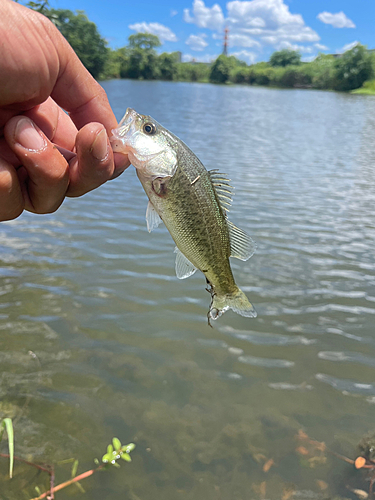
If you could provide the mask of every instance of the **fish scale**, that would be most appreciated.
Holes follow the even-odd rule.
[[[168,194],[165,200],[159,200],[156,194],[150,194],[150,199],[157,211],[160,210],[162,220],[173,237],[177,246],[190,262],[204,273],[210,283],[215,283],[216,292],[232,293],[236,287],[229,263],[230,249],[229,233],[223,212],[218,202],[208,173],[202,166],[199,180],[192,186],[190,180],[192,176],[187,175],[185,169],[178,167],[174,175],[169,181],[167,190]]]

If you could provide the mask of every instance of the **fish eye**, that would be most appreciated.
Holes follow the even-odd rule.
[[[143,127],[143,130],[146,134],[151,135],[155,133],[156,131],[156,126],[152,123],[148,123],[150,122],[146,123],[145,123]]]

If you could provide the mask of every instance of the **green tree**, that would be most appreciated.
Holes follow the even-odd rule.
[[[31,1],[26,4],[29,8],[38,12],[44,15],[48,14],[49,9],[49,1],[47,0],[40,0],[36,1]],[[18,2],[18,0],[14,1]]]
[[[239,83],[240,84],[245,83],[249,83],[249,72],[250,72],[248,67],[244,67],[240,66],[236,68],[232,74],[230,79],[235,83]]]
[[[358,44],[353,48],[346,52],[336,59],[334,64],[335,70],[335,89],[340,90],[349,90],[356,89],[362,86],[365,81],[371,79],[374,73],[373,72],[372,59],[370,54],[367,50],[365,46]]]
[[[177,68],[178,59],[179,59],[178,55],[175,51],[174,53],[162,53],[158,58],[158,63],[161,80],[173,80],[176,78],[178,69]]]
[[[176,79],[180,81],[207,82],[209,81],[209,77],[210,69],[209,65],[202,63],[183,62],[177,64],[177,74]]]
[[[334,88],[335,74],[335,58],[331,55],[327,55],[320,53],[315,59],[315,60],[305,66],[307,71],[310,75],[312,80],[312,87],[319,89],[330,89]]]
[[[129,59],[129,55],[127,47],[123,47],[116,50],[109,50],[108,54],[103,71],[100,75],[100,79],[107,79],[120,78],[126,74],[128,67]]]
[[[135,33],[137,34],[130,35],[128,39],[130,49],[141,49],[150,51],[156,48],[162,46],[158,36],[148,33]]]
[[[159,72],[158,57],[155,48],[161,46],[161,43],[159,39],[156,35],[145,33],[139,33],[129,36],[129,50],[128,48],[129,56],[127,66],[122,68],[120,76],[135,79],[155,79],[159,77]]]
[[[159,66],[158,61],[158,57],[155,51],[144,51],[143,58],[141,77],[148,80],[157,79],[160,77]]]
[[[304,71],[304,66],[289,66],[282,70],[284,74],[280,75],[280,80],[276,83],[282,86],[291,88],[296,87],[306,87],[311,86],[312,82],[311,76],[308,72]]]
[[[272,66],[280,66],[284,67],[290,65],[297,65],[301,64],[301,56],[299,52],[293,50],[287,49],[282,49],[284,50],[277,51],[272,54],[269,63]]]
[[[121,77],[135,79],[156,79],[158,76],[158,71],[157,54],[153,51],[149,51],[139,48],[129,49],[129,57],[128,62],[126,66],[122,66]]]
[[[272,69],[267,62],[260,62],[250,66],[248,76],[248,84],[252,84],[265,86],[270,84],[270,73]]]
[[[236,66],[238,64],[238,60],[233,56],[226,56],[222,53],[214,62],[211,68],[209,78],[212,83],[226,83],[229,79],[231,72]]]

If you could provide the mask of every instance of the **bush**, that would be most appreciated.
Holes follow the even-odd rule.
[[[352,91],[352,93],[356,94],[360,94],[375,95],[375,79],[373,80],[371,80],[364,82],[363,86],[360,88]]]
[[[263,62],[262,63],[258,63],[251,66],[250,67],[248,75],[248,84],[264,85],[268,85],[270,81],[269,74],[270,67],[267,63]]]
[[[358,44],[352,49],[346,52],[340,57],[335,60],[335,79],[334,88],[337,90],[352,90],[361,87],[366,80],[370,80],[374,74],[373,71],[372,56],[363,45]]]
[[[282,86],[291,88],[296,87],[305,87],[311,85],[312,81],[311,76],[299,67],[289,67],[285,69],[280,80],[280,85]]]
[[[231,70],[233,66],[231,59],[223,54],[216,59],[211,68],[209,79],[211,83],[226,83],[229,79]]]
[[[128,57],[127,50],[124,46],[124,48],[109,51],[107,59],[105,63],[103,71],[99,74],[99,79],[109,79],[120,78],[122,74],[126,72],[127,67],[128,63]]]
[[[332,89],[334,85],[335,77],[335,58],[331,55],[319,54],[315,60],[308,64],[306,69],[309,73],[311,78],[313,88],[320,89]]]
[[[231,72],[230,79],[233,83],[237,83],[240,84],[245,83],[249,83],[249,68],[245,67],[237,67]]]
[[[177,69],[176,80],[183,81],[203,82],[207,82],[209,78],[210,66],[204,63],[177,63]]]
[[[158,58],[158,62],[160,77],[163,80],[168,80],[170,81],[175,79],[177,75],[177,67],[178,57],[177,53],[162,53]]]
[[[231,76],[237,67],[246,67],[246,63],[237,59],[236,57],[232,56],[227,56],[223,54],[216,59],[212,65],[209,78],[211,83],[226,83],[231,77]]]

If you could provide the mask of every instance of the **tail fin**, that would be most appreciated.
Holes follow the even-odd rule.
[[[231,294],[219,295],[214,295],[211,306],[209,312],[209,317],[214,320],[215,320],[219,317],[225,312],[229,309],[231,309],[238,314],[242,315],[242,316],[255,318],[257,314],[252,304],[248,300],[245,294],[238,288],[235,292]]]

